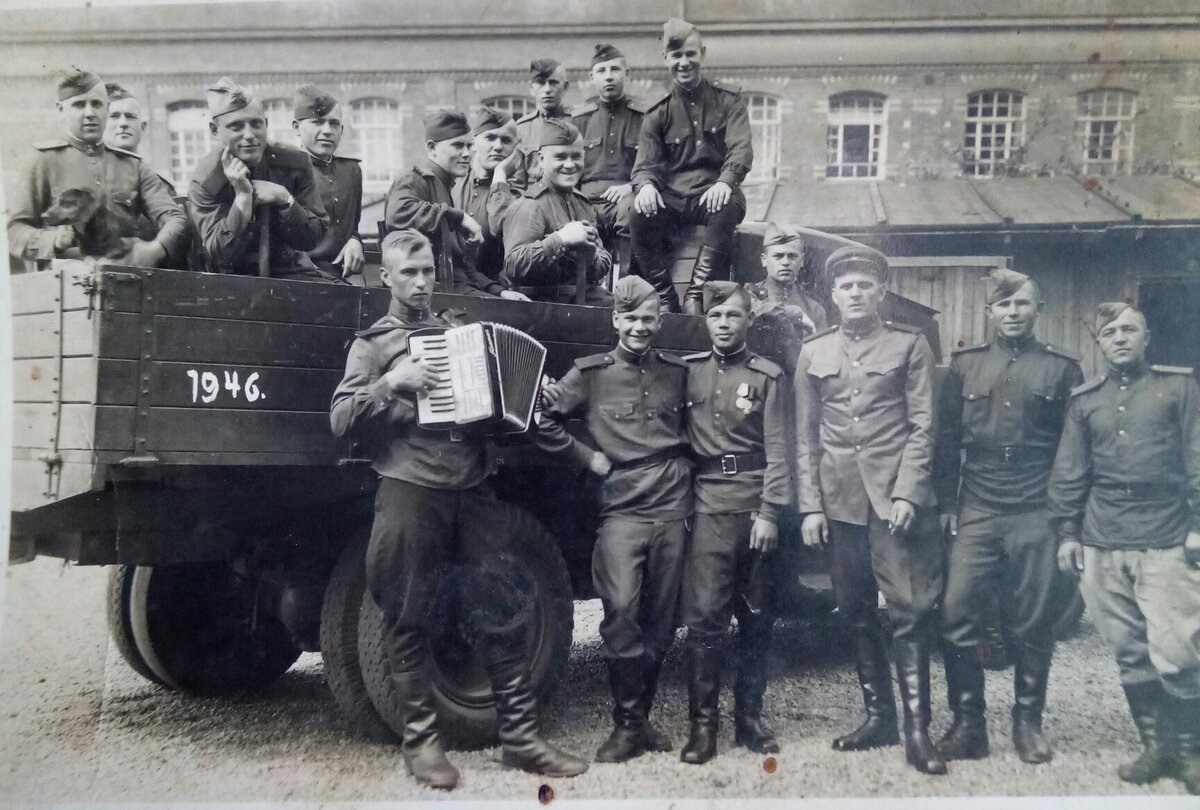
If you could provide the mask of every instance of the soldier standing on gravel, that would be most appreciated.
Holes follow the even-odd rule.
[[[430,309],[435,280],[434,257],[426,236],[406,228],[391,233],[383,240],[381,279],[393,297],[388,314],[360,334],[350,349],[345,375],[332,399],[331,420],[334,435],[370,442],[375,451],[373,468],[381,476],[366,561],[367,586],[382,612],[391,686],[400,704],[404,722],[401,750],[406,766],[419,783],[442,789],[454,789],[460,776],[443,751],[426,660],[440,569],[453,559],[465,560],[479,583],[468,591],[476,608],[466,612],[494,693],[499,719],[502,765],[549,776],[575,776],[587,770],[587,763],[550,745],[538,735],[536,706],[523,641],[526,627],[518,615],[525,600],[512,588],[510,540],[495,524],[496,498],[488,482],[488,440],[480,430],[426,431],[415,424],[415,398],[435,388],[438,376],[427,362],[408,353],[407,337],[413,330],[456,325],[451,318],[433,314]]]
[[[581,358],[558,383],[545,387],[547,409],[541,432],[551,443],[538,442],[548,449],[571,454],[580,465],[605,478],[600,494],[602,520],[593,555],[593,582],[605,609],[600,631],[614,699],[614,731],[596,753],[597,762],[620,762],[650,751],[670,751],[674,744],[648,720],[663,659],[673,639],[686,538],[685,520],[692,514],[691,466],[686,456],[687,440],[683,425],[687,369],[683,360],[650,348],[661,324],[660,304],[652,286],[639,276],[625,276],[614,286],[612,319],[620,341],[613,351]],[[576,412],[583,412],[590,435],[598,447],[595,451],[567,434],[557,422]]]
[[[946,774],[946,764],[928,736],[930,717],[929,651],[936,634],[936,609],[943,587],[943,555],[931,481],[933,445],[932,353],[924,336],[914,327],[882,321],[878,313],[889,275],[886,256],[865,246],[847,246],[834,251],[826,261],[825,271],[842,323],[806,340],[795,369],[797,499],[805,545],[829,543],[832,578],[840,617],[850,631],[868,719],[856,730],[833,741],[835,750],[857,750],[897,744],[896,714],[883,631],[876,617],[878,591],[883,590],[892,627],[897,673],[903,700],[906,758],[919,772]]]
[[[1040,730],[1054,642],[1054,623],[1069,600],[1071,585],[1054,564],[1057,545],[1049,525],[1044,496],[1071,389],[1083,381],[1077,359],[1036,340],[1032,334],[1044,304],[1034,282],[1019,272],[996,270],[984,306],[995,332],[991,341],[955,352],[939,397],[939,438],[934,467],[935,488],[949,544],[946,591],[942,617],[943,650],[949,702],[955,720],[938,745],[947,760],[983,758],[990,746],[985,721],[984,670],[976,647],[984,642],[992,581],[1003,581],[1006,622],[1017,642],[1011,736],[1020,760],[1033,764],[1047,762],[1053,755]]]
[[[1095,321],[1096,338],[1108,366],[1103,375],[1074,389],[1049,484],[1050,515],[1059,538],[1058,563],[1062,570],[1079,578],[1089,612],[1119,664],[1120,678],[1145,750],[1137,759],[1117,769],[1121,780],[1142,784],[1175,773],[1193,794],[1200,795],[1200,392],[1191,369],[1146,364],[1145,351],[1149,336],[1144,315],[1126,303],[1100,304]]]

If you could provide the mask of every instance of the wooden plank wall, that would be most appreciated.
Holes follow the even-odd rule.
[[[984,309],[986,290],[981,280],[991,268],[1005,263],[1004,257],[909,257],[892,259],[891,291],[939,311],[938,317],[943,361],[948,362],[951,352],[959,348],[977,344],[988,338],[988,330]]]

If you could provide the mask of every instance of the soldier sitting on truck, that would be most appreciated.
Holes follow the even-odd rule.
[[[747,284],[745,289],[751,298],[755,329],[765,331],[763,345],[776,349],[768,355],[791,375],[804,338],[827,327],[827,317],[823,306],[802,289],[800,275],[805,265],[805,246],[799,233],[792,225],[779,226],[772,222],[766,224],[760,257],[767,276],[762,282]]]
[[[206,91],[211,132],[219,144],[199,161],[189,189],[190,215],[199,231],[209,271],[252,276],[261,272],[260,261],[265,259],[270,275],[298,279],[325,280],[300,253],[316,248],[328,229],[328,218],[318,192],[309,155],[301,151],[267,142],[267,120],[260,102],[245,88],[224,77]],[[260,244],[263,231],[267,230],[267,245]]]
[[[10,255],[16,269],[24,262],[61,258],[79,258],[85,254],[74,224],[51,226],[43,217],[59,200],[64,191],[87,190],[112,215],[108,218],[117,230],[111,235],[125,243],[110,257],[132,265],[157,266],[183,255],[188,227],[181,208],[173,201],[169,187],[135,153],[103,144],[109,104],[107,89],[102,79],[87,71],[73,70],[58,84],[57,105],[66,138],[36,144],[37,155],[25,169],[11,200],[8,233]],[[148,241],[137,237],[137,218],[143,214],[154,226]]]
[[[348,355],[345,375],[332,399],[331,424],[336,436],[358,438],[371,446],[380,480],[366,566],[367,586],[382,612],[392,688],[400,701],[404,719],[401,751],[407,767],[419,783],[442,789],[455,788],[459,774],[446,757],[439,738],[436,710],[426,665],[439,568],[456,559],[484,572],[503,569],[510,541],[494,519],[496,497],[487,480],[489,469],[488,439],[481,430],[427,431],[415,425],[415,396],[434,389],[438,377],[429,363],[408,353],[407,338],[414,329],[455,325],[452,318],[430,312],[436,268],[429,239],[411,228],[389,233],[383,241],[381,279],[392,295],[388,314],[359,334]],[[551,776],[573,776],[587,771],[587,763],[546,743],[538,734],[536,704],[524,649],[525,624],[512,616],[510,607],[524,604],[521,594],[507,592],[504,576],[487,577],[487,587],[472,589],[473,609],[467,612],[497,703],[502,765]]]

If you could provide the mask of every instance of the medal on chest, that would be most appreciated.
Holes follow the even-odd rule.
[[[740,383],[736,391],[737,397],[735,401],[735,405],[739,410],[748,415],[753,409],[755,402],[758,395],[755,387],[747,383]]]

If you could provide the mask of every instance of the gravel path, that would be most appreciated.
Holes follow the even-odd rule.
[[[418,788],[406,774],[395,749],[361,742],[343,726],[324,685],[319,655],[305,655],[268,693],[240,700],[182,698],[139,679],[120,659],[107,639],[102,606],[105,572],[41,559],[8,571],[7,603],[0,638],[0,791],[5,802],[282,801],[337,801],[498,798],[532,800],[546,779],[500,769],[488,751],[451,754],[464,776],[459,790],[448,795]],[[899,747],[849,755],[831,751],[828,740],[859,722],[861,711],[853,669],[843,654],[799,626],[785,624],[779,632],[765,708],[784,748],[774,773],[765,772],[762,757],[731,746],[731,695],[723,693],[723,741],[718,759],[703,768],[681,764],[675,754],[651,754],[625,765],[595,765],[579,779],[551,781],[557,799],[913,796],[1122,795],[1145,797],[1182,793],[1182,784],[1168,779],[1142,789],[1119,782],[1113,770],[1136,751],[1136,739],[1111,661],[1090,624],[1080,636],[1060,646],[1050,687],[1047,730],[1058,750],[1051,764],[1033,768],[1017,761],[1008,738],[1009,674],[988,673],[988,717],[994,754],[984,761],[952,764],[948,778],[925,778],[906,766]],[[590,756],[608,734],[609,712],[606,681],[598,650],[599,602],[578,603],[575,649],[556,699],[544,711],[547,736],[567,749]],[[657,718],[680,744],[686,724],[686,683],[678,646],[667,661]],[[935,724],[938,734],[948,723],[940,665],[935,665]]]

